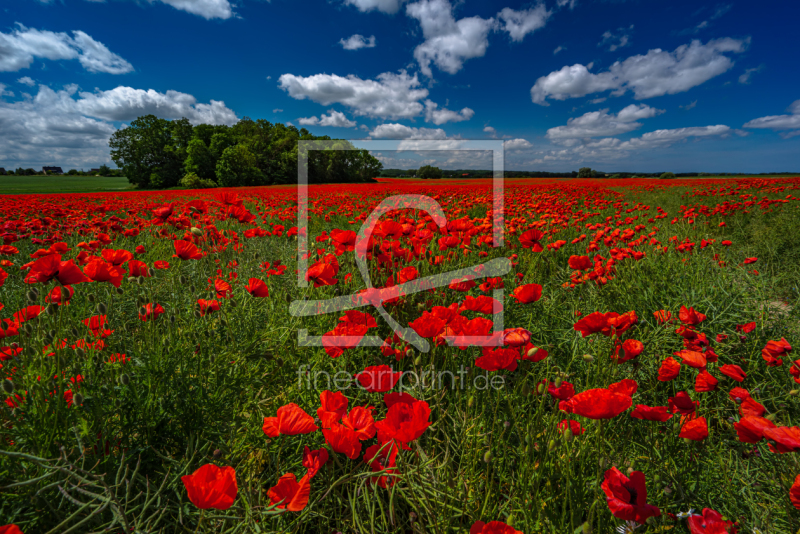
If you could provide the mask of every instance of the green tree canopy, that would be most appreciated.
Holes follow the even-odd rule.
[[[417,171],[417,175],[419,178],[430,179],[435,179],[442,178],[442,171],[440,168],[427,165],[422,167]]]

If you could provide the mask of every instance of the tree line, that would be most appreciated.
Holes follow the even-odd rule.
[[[314,136],[307,130],[259,119],[255,121],[245,117],[232,126],[203,124],[193,126],[186,118],[171,121],[147,114],[131,122],[130,126],[116,131],[110,139],[111,157],[131,183],[141,188],[166,188],[180,186],[195,188],[253,186],[297,183],[298,172],[298,140],[334,141],[335,148],[344,150],[329,149],[309,152],[308,163],[308,183],[346,183],[369,182],[380,175],[383,165],[366,150],[355,148],[348,140],[334,140],[328,136]]]

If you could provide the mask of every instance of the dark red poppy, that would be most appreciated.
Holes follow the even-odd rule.
[[[45,308],[42,306],[35,305],[31,305],[26,307],[19,311],[14,313],[13,317],[17,324],[22,324],[39,316]]]
[[[759,403],[754,399],[749,396],[742,401],[739,407],[739,412],[741,416],[756,416],[760,417],[765,413],[766,409],[763,405]]]
[[[164,314],[165,312],[164,308],[159,304],[148,303],[144,305],[145,314],[139,314],[140,320],[145,321],[156,319],[160,315]]]
[[[150,272],[147,264],[141,261],[137,260],[129,260],[128,263],[128,269],[130,277],[136,277],[141,276],[146,277],[150,277]]]
[[[190,500],[198,509],[207,509],[212,508],[225,511],[231,507],[236,498],[238,490],[234,468],[229,466],[221,468],[212,464],[204,464],[191,475],[182,476],[182,481],[186,488]]]
[[[210,313],[221,310],[220,309],[219,301],[215,300],[198,299],[198,304],[201,316],[204,316]]]
[[[462,304],[459,309],[463,311],[467,310],[485,314],[493,314],[495,311],[495,307],[497,312],[501,312],[503,309],[502,303],[491,297],[483,295],[477,297],[473,297],[468,295]]]
[[[512,291],[512,295],[520,304],[526,304],[538,301],[542,295],[542,285],[532,283],[519,286]]]
[[[790,500],[792,504],[796,509],[800,509],[800,475],[797,475],[790,489]]]
[[[572,413],[594,419],[610,419],[615,417],[629,408],[632,404],[632,400],[630,396],[607,389],[597,388],[599,389],[592,389],[579,393],[570,399]]]
[[[520,235],[520,244],[525,248],[530,248],[532,252],[542,252],[544,249],[540,241],[544,238],[544,233],[537,229],[533,229],[527,231]]]
[[[771,452],[784,453],[794,452],[800,450],[800,427],[784,427],[765,428],[763,431],[763,437],[770,441],[769,445]]]
[[[670,413],[679,413],[683,415],[690,415],[694,413],[700,402],[692,401],[689,395],[684,391],[680,391],[675,396],[668,399],[668,405]]]
[[[557,426],[557,430],[562,434],[568,427],[571,432],[573,436],[578,436],[582,435],[585,431],[578,421],[563,419]]]
[[[99,259],[93,259],[86,264],[84,271],[85,275],[90,279],[97,282],[108,282],[116,287],[120,287],[122,280],[126,273],[124,268],[115,266]]]
[[[263,427],[264,433],[269,437],[276,437],[280,435],[290,435],[307,434],[318,430],[313,418],[309,415],[301,408],[297,404],[289,403],[278,409],[276,417],[265,417]]]
[[[691,534],[735,534],[736,531],[734,523],[730,521],[723,520],[720,513],[712,509],[704,508],[701,515],[696,514],[690,515],[686,522]]]
[[[749,391],[743,388],[739,387],[733,387],[729,392],[729,397],[733,400],[740,403],[750,397]]]
[[[647,504],[647,493],[645,477],[641,471],[633,471],[629,479],[615,467],[613,467],[605,472],[604,481],[601,486],[607,497],[608,506],[614,517],[639,523],[645,523],[649,517],[658,517],[662,514],[657,506]]]
[[[668,412],[668,408],[665,406],[659,406],[651,407],[644,405],[638,404],[631,413],[631,417],[643,420],[664,422],[674,416]]]
[[[518,366],[517,361],[519,358],[519,351],[510,349],[483,347],[481,356],[475,360],[475,365],[480,368],[489,371],[497,371],[502,370],[515,371]]]
[[[89,281],[89,279],[72,260],[61,262],[61,256],[57,254],[53,254],[41,258],[35,261],[31,266],[28,274],[25,279],[25,283],[46,283],[55,278],[62,285],[67,286]]]
[[[594,264],[591,259],[587,256],[583,255],[583,256],[572,255],[568,260],[569,267],[575,270],[584,270],[592,268]]]
[[[429,312],[425,311],[422,316],[414,321],[409,323],[409,326],[419,335],[424,338],[432,338],[441,334],[445,327],[445,322]]]
[[[268,490],[268,496],[272,504],[281,509],[296,512],[302,511],[307,506],[310,494],[310,478],[308,474],[303,477],[298,481],[293,473],[288,473],[281,476],[277,484]]]
[[[739,441],[746,443],[757,443],[764,438],[764,430],[777,427],[773,422],[765,418],[754,416],[746,416],[733,425],[737,433]]]
[[[483,521],[476,521],[470,529],[469,534],[523,534],[522,532],[515,529],[500,521],[492,521],[488,523],[484,523]]]
[[[401,371],[395,372],[389,365],[381,365],[379,366],[371,366],[366,368],[360,373],[355,376],[360,385],[369,392],[385,392],[390,390],[394,387],[401,377],[403,373]]]
[[[182,260],[197,260],[202,259],[203,255],[202,251],[192,242],[181,240],[175,240],[174,242],[175,254],[171,257],[176,257]]]
[[[269,291],[268,287],[265,282],[257,278],[250,278],[246,287],[245,286],[246,291],[252,295],[253,297],[257,297],[261,298],[269,296]]]
[[[311,480],[327,462],[329,457],[326,449],[322,448],[316,450],[312,450],[307,446],[305,446],[303,456],[302,465],[308,469],[307,474]]]
[[[679,437],[689,439],[695,441],[702,441],[708,437],[708,426],[705,417],[697,417],[683,424],[680,432]]]
[[[14,524],[10,524],[8,525],[0,526],[0,534],[24,534],[22,530],[18,526]]]
[[[634,339],[630,339],[616,345],[615,352],[611,359],[616,359],[618,364],[623,363],[639,356],[644,351],[644,346],[642,342]],[[620,349],[622,353],[620,356]]]
[[[774,367],[782,365],[782,361],[781,356],[788,355],[792,350],[791,345],[783,338],[779,341],[770,340],[762,350],[762,358],[766,361],[768,366]]]

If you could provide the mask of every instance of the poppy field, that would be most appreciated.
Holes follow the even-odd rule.
[[[347,533],[796,533],[800,527],[800,363],[792,349],[799,340],[800,178],[678,180],[505,180],[503,209],[493,209],[491,181],[422,181],[381,179],[377,185],[314,185],[309,190],[307,227],[298,220],[297,189],[288,187],[51,195],[0,196],[0,521],[0,533],[267,533],[272,532]],[[363,242],[356,235],[371,212],[385,197],[425,194],[439,203],[448,221],[440,226],[428,212],[401,205],[385,214]],[[291,303],[338,298],[353,305],[345,311],[297,316]],[[421,351],[392,331],[373,306],[377,303],[431,347]],[[452,270],[461,272],[442,288],[414,282]],[[485,276],[485,264],[504,257],[511,263],[507,275]],[[308,237],[307,271],[298,274],[298,237]],[[321,338],[320,347],[301,344],[300,330]],[[361,251],[372,285],[367,288],[356,260]],[[503,245],[494,247],[493,223],[501,223]],[[369,335],[384,340],[378,347],[358,343]]]

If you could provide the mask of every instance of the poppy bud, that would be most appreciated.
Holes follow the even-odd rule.
[[[139,315],[144,316],[148,315],[147,314],[147,310],[146,307],[143,306],[139,308]]]
[[[120,287],[115,289],[116,293],[120,295],[124,294],[124,290]]]
[[[522,385],[521,391],[522,395],[526,396],[530,394],[531,390],[530,391],[530,387],[527,382],[524,382]]]
[[[94,302],[95,300],[95,298],[93,294],[89,294],[88,297],[89,302]]]
[[[203,235],[203,234],[202,230],[196,227],[192,227],[190,231],[194,236],[199,237]]]
[[[422,361],[422,357],[423,356],[419,355],[414,359],[414,364],[416,365],[420,365]]]
[[[83,404],[85,399],[84,398],[82,394],[78,393],[76,393],[73,397],[73,404],[76,405],[81,405]]]
[[[2,388],[4,392],[10,395],[14,392],[15,387],[13,383],[10,379],[6,379],[4,380],[3,381]]]
[[[213,456],[215,459],[219,459],[221,457],[222,453],[220,449],[215,449],[213,452]]]
[[[236,307],[237,305],[236,301],[232,300],[231,300],[229,304],[231,308],[232,307]]]
[[[170,315],[170,321],[171,323],[175,323],[176,319],[175,315]]]
[[[185,285],[187,282],[186,276],[182,275],[180,277],[180,283],[183,285]]]
[[[467,404],[468,408],[472,408],[474,405],[474,403],[475,401],[473,396],[470,396]]]
[[[38,296],[38,295],[35,291],[31,290],[27,292],[27,298],[30,302],[34,302],[37,300]]]
[[[556,441],[551,439],[548,444],[548,451],[553,451],[556,447]]]
[[[569,428],[565,430],[563,436],[565,441],[569,442],[572,441],[573,435],[572,431]]]
[[[627,475],[630,476],[631,476],[634,471],[635,470],[631,467],[630,466],[627,470]]]
[[[774,422],[777,418],[777,414],[772,413],[765,416],[765,418],[769,420]]]
[[[148,275],[151,277],[155,276],[155,270],[152,268],[148,268]]]
[[[199,309],[195,309],[194,311],[194,315],[196,318],[200,318],[202,317],[201,313]]]
[[[562,384],[562,379],[559,375],[554,381],[554,384],[555,388],[560,388]]]
[[[511,424],[510,421],[505,420],[503,424],[505,428],[509,428]]]
[[[514,523],[514,519],[513,515],[509,515],[506,519],[505,523],[510,527],[513,527]]]
[[[489,463],[492,461],[493,457],[491,451],[487,451],[484,455],[483,459],[485,463]]]
[[[545,391],[545,385],[543,384],[539,384],[538,388],[537,386],[537,391],[539,395],[542,395]]]
[[[678,422],[676,422],[673,426],[673,430],[677,432],[679,432],[681,429],[681,424]]]
[[[605,469],[607,462],[606,458],[602,458],[599,460],[599,464],[602,469]]]
[[[527,351],[527,357],[530,358],[534,357],[539,351],[539,348],[537,347],[533,347]]]
[[[80,358],[86,357],[85,356],[85,351],[81,348],[79,347],[75,349],[76,355]]]
[[[120,377],[120,381],[122,385],[128,385],[130,382],[130,376],[127,374],[122,374]]]
[[[79,332],[76,327],[73,327],[70,331],[73,337],[78,337],[79,333]]]
[[[33,331],[33,329],[29,323],[26,323],[23,327],[23,329],[26,334],[31,335]]]
[[[592,529],[591,524],[587,521],[588,522],[583,523],[581,527],[581,533],[584,534],[592,534]]]
[[[145,281],[145,280],[144,276],[140,275],[137,279],[137,284],[139,285],[143,285]]]
[[[588,354],[584,354],[582,357],[584,361],[590,363],[594,361],[594,357],[592,355]]]
[[[795,389],[791,390],[790,389],[789,395],[794,396],[796,396],[798,394],[799,390]]]
[[[97,310],[100,315],[105,315],[107,312],[107,306],[105,303],[101,303],[97,305]]]
[[[46,309],[47,314],[52,316],[53,315],[57,312],[57,308],[58,308],[57,304],[53,303],[48,304],[48,305]]]
[[[128,277],[128,282],[131,283],[135,283],[136,281],[136,277],[130,276],[132,277]]]

